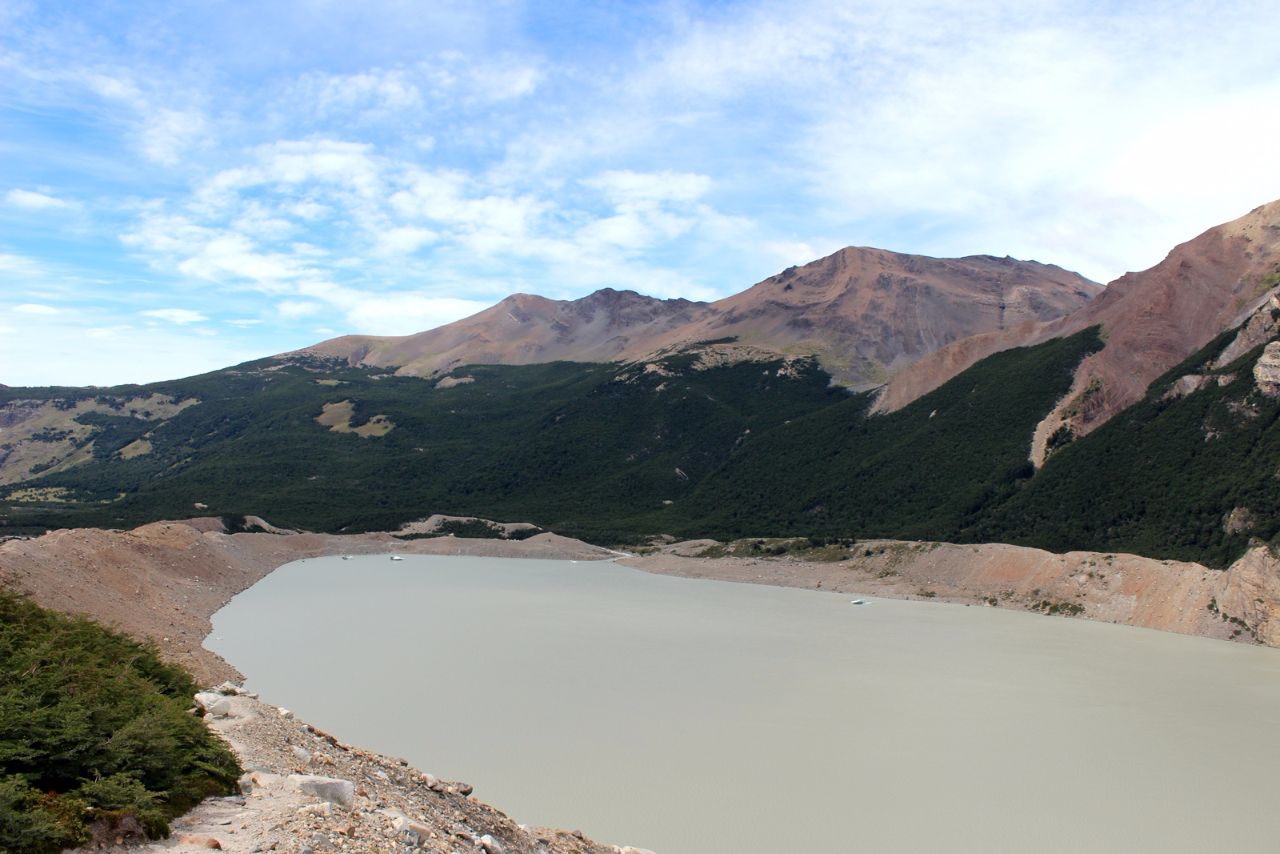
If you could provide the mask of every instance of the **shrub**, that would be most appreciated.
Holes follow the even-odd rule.
[[[241,769],[228,747],[187,711],[196,685],[186,672],[159,659],[154,648],[85,620],[44,609],[11,592],[0,590],[0,850],[13,853],[57,851],[89,840],[91,828],[111,836],[133,832],[153,838],[168,834],[168,818],[181,813],[207,795],[233,793]]]

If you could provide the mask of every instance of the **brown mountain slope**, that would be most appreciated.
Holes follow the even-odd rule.
[[[860,389],[880,384],[895,371],[944,346],[968,336],[1059,317],[1086,303],[1099,290],[1096,284],[1055,266],[984,256],[942,260],[864,248],[848,248],[802,267],[793,267],[738,294],[711,304],[649,298],[629,291],[601,290],[579,300],[557,301],[519,293],[471,317],[427,332],[401,337],[347,336],[316,344],[309,351],[344,358],[359,365],[396,366],[402,374],[430,376],[467,363],[524,364],[556,360],[603,361],[638,359],[656,350],[693,342],[736,336],[745,344],[786,354],[814,354],[839,381]]]
[[[1107,346],[1083,361],[1078,369],[1071,391],[1037,430],[1035,461],[1040,462],[1045,438],[1065,426],[1078,436],[1089,432],[1138,399],[1155,378],[1240,321],[1280,283],[1280,201],[1259,207],[1239,219],[1216,227],[1173,249],[1162,262],[1143,272],[1126,274],[1108,286],[1097,299],[1061,319],[1014,328],[958,342],[927,356],[899,374],[885,387],[876,407],[881,411],[894,411],[936,387],[991,353],[1012,347],[1033,344],[1101,323]]]
[[[613,361],[643,345],[635,342],[650,340],[702,317],[708,310],[707,304],[680,299],[662,300],[631,292],[604,289],[574,301],[559,301],[528,294],[515,294],[474,315],[431,330],[407,336],[343,336],[309,347],[307,351],[344,358],[352,363],[379,366],[398,366],[400,374],[425,376],[446,372],[462,364],[530,364],[560,360]]]

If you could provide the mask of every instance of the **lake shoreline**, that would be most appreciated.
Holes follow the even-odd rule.
[[[41,605],[91,617],[136,637],[153,640],[164,656],[186,667],[205,685],[241,677],[235,668],[202,645],[211,630],[210,617],[234,597],[285,563],[306,558],[348,554],[455,554],[493,557],[604,560],[659,574],[821,590],[845,594],[1013,608],[1248,643],[1280,647],[1280,558],[1258,545],[1226,570],[1132,555],[1079,552],[1060,554],[1005,544],[968,545],[882,540],[861,541],[853,558],[831,562],[807,561],[790,556],[706,557],[700,555],[720,544],[710,540],[669,543],[646,555],[631,555],[549,533],[518,540],[441,537],[405,540],[389,534],[224,533],[219,518],[150,523],[131,530],[67,529],[0,543],[0,582],[29,594]]]

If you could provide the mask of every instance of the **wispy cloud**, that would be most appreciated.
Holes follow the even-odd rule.
[[[209,319],[203,314],[194,310],[179,308],[162,308],[146,310],[139,312],[142,316],[166,321],[174,324],[185,325],[203,322]]]
[[[14,188],[4,195],[4,200],[6,204],[19,208],[30,210],[64,210],[74,207],[72,203],[46,193],[18,188]]]
[[[12,311],[19,314],[48,316],[60,314],[61,310],[53,306],[36,303],[24,303],[13,306]]]

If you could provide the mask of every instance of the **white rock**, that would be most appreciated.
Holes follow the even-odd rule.
[[[212,717],[225,717],[230,715],[232,710],[230,701],[221,694],[210,692],[200,692],[195,695],[194,699],[197,705],[208,715]]]
[[[304,763],[310,762],[311,758],[311,753],[304,748],[296,745],[291,746],[291,751],[298,760]]]
[[[303,775],[293,774],[288,778],[301,792],[349,809],[354,805],[354,786],[350,781],[314,775]]]
[[[287,719],[291,719],[295,716],[291,711],[285,708],[278,708],[278,714],[283,718]]]
[[[504,850],[501,844],[490,835],[486,834],[480,837],[477,841],[478,846],[487,854],[503,854]]]

